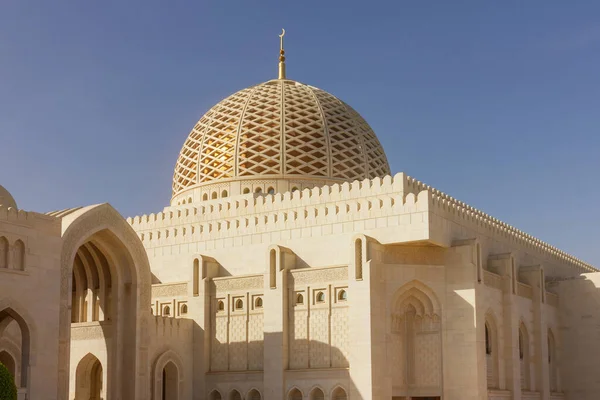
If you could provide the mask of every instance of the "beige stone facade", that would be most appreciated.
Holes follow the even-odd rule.
[[[160,213],[124,219],[108,204],[44,213],[20,211],[10,193],[0,186],[0,359],[15,375],[21,399],[299,400],[303,399],[590,400],[600,397],[597,374],[600,369],[600,274],[591,266],[401,173],[391,176],[385,154],[369,125],[349,106],[323,90],[281,78],[241,91],[217,104],[199,120],[185,142],[175,168],[171,204]]]

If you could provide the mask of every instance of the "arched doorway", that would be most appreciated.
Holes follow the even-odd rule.
[[[9,368],[15,378],[15,383],[18,388],[27,388],[31,341],[29,326],[25,321],[21,314],[16,311],[11,307],[8,307],[0,310],[0,337],[8,327],[14,327],[15,333],[20,341],[20,371],[16,371],[17,363],[14,357],[5,350],[2,352],[7,355],[3,357],[10,357],[11,361],[12,370]]]
[[[186,394],[184,385],[183,364],[178,354],[172,350],[167,350],[158,357],[155,362],[153,368],[154,379],[152,400],[178,400],[186,397]]]
[[[178,385],[179,381],[178,372],[177,368],[173,362],[168,362],[163,369],[162,390],[163,397],[161,398],[164,400],[178,400]]]
[[[75,400],[101,400],[105,398],[103,383],[103,371],[102,366],[98,358],[89,353],[79,361],[76,371],[76,381]]]
[[[61,282],[59,372],[59,398],[71,398],[78,391],[79,365],[75,365],[77,359],[84,358],[82,352],[83,348],[72,341],[86,338],[79,331],[92,330],[102,344],[94,350],[101,361],[100,369],[89,370],[89,374],[103,371],[102,388],[104,398],[141,399],[144,394],[144,386],[148,384],[148,376],[143,372],[145,367],[141,349],[148,346],[148,331],[146,327],[150,314],[147,306],[150,302],[150,270],[147,257],[142,243],[126,221],[110,205],[104,204],[66,212],[62,216],[63,246],[61,256]]]
[[[6,367],[13,377],[14,381],[16,377],[16,364],[14,358],[6,351],[0,351],[0,363],[4,365]]]
[[[391,305],[391,321],[392,349],[390,369],[397,386],[394,396],[410,397],[427,395],[440,397],[442,388],[441,309],[440,304],[432,290],[425,285],[418,281],[413,281],[400,288],[396,293]]]

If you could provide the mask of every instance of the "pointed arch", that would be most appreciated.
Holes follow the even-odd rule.
[[[0,364],[3,364],[7,369],[13,378],[14,381],[16,381],[17,373],[17,364],[16,357],[10,352],[4,349],[0,349]]]
[[[229,394],[228,400],[242,400],[242,397],[240,392],[236,389],[232,389]]]
[[[87,243],[92,243],[105,256],[113,286],[109,299],[114,313],[111,322],[113,331],[118,332],[110,342],[108,352],[113,355],[107,360],[108,364],[105,369],[109,374],[107,380],[112,381],[106,397],[134,398],[146,383],[147,375],[143,373],[145,358],[141,348],[147,347],[147,319],[150,315],[147,305],[151,303],[150,289],[151,275],[147,255],[143,245],[135,231],[117,211],[108,204],[102,204],[64,211],[60,217],[62,236],[59,329],[59,367],[58,398],[68,398],[69,388],[71,318],[71,308],[74,265],[79,249]],[[135,360],[131,364],[134,368],[126,368],[130,360]],[[123,351],[112,351],[116,347]]]
[[[75,400],[98,400],[106,398],[106,392],[104,380],[104,370],[101,363],[97,357],[93,353],[88,353],[78,362],[76,370]]]
[[[30,362],[30,356],[37,348],[37,335],[35,331],[35,326],[31,317],[24,308],[14,300],[9,298],[0,300],[0,325],[4,325],[7,319],[12,319],[18,324],[21,332],[21,336],[20,373],[20,382],[14,382],[22,388],[26,388],[28,383],[28,373]]]
[[[424,315],[440,317],[441,313],[441,305],[436,295],[428,286],[417,280],[410,281],[397,290],[392,300],[392,308],[393,312],[401,312],[401,308],[406,304],[412,304],[417,311],[421,311]]]
[[[209,400],[222,400],[222,396],[219,390],[215,389],[213,389],[209,394]]]
[[[288,392],[287,400],[302,400],[304,399],[304,395],[303,393],[298,387],[294,386]]]
[[[333,388],[330,396],[330,400],[347,400],[347,393],[345,389],[341,386],[339,385]]]
[[[324,392],[321,387],[317,386],[316,386],[312,388],[309,393],[309,399],[312,400],[324,400],[325,396]]]
[[[441,308],[439,300],[432,290],[420,281],[414,280],[404,285],[398,289],[392,298],[390,307],[391,311],[392,357],[395,368],[392,370],[393,379],[401,385],[410,386],[415,388],[441,384],[442,372],[441,325]],[[428,381],[424,382],[421,378],[425,375],[417,371],[428,371]]]
[[[176,396],[172,395],[170,397],[176,397],[176,399],[182,399],[184,396],[184,372],[182,359],[174,350],[168,349],[155,359],[153,371],[153,383],[154,387],[153,392],[153,400],[164,400],[166,387],[170,393],[176,394]],[[172,400],[168,396],[165,400]]]
[[[6,237],[2,236],[0,236],[0,268],[8,268],[9,264],[9,243]]]
[[[15,243],[13,247],[13,261],[12,259],[13,268],[17,270],[24,271],[25,269],[25,258],[26,254],[25,250],[25,246],[22,240],[18,239]]]
[[[531,378],[530,346],[530,342],[528,330],[526,324],[521,319],[519,326],[518,345],[519,343],[519,356],[521,367],[521,388],[524,390],[530,390]]]
[[[246,400],[262,400],[262,396],[259,390],[255,388],[252,388],[248,393],[246,397]]]

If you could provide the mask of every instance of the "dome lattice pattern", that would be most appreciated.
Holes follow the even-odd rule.
[[[190,133],[182,149],[174,171],[173,196],[193,186],[227,178],[274,177],[286,178],[290,177],[321,178],[343,181],[359,180],[390,174],[389,166],[384,152],[375,134],[363,118],[349,106],[334,96],[322,90],[290,80],[273,80],[235,93],[214,106],[199,120]]]

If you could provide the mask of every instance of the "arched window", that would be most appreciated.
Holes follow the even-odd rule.
[[[163,310],[163,315],[166,316],[170,316],[170,308],[169,306],[165,306]]]
[[[207,201],[208,199],[208,194],[206,193],[204,193],[202,199],[203,201]]]
[[[219,311],[223,311],[224,309],[224,302],[222,301],[218,301],[217,306],[217,310]]]
[[[263,306],[263,301],[261,297],[257,297],[255,301],[255,308],[262,308]]]
[[[235,389],[230,392],[229,400],[241,400],[241,396],[239,392]]]
[[[303,295],[299,293],[298,295],[297,293],[296,300],[296,304],[297,304],[301,305],[304,304],[304,300]]]
[[[243,300],[241,299],[237,299],[235,303],[235,309],[238,310],[243,310]]]
[[[222,400],[222,397],[219,391],[215,390],[214,390],[210,393],[209,398],[211,400]]]
[[[7,239],[4,237],[0,237],[0,268],[8,268],[9,243]]]
[[[288,400],[303,400],[303,396],[299,389],[295,388],[294,389],[290,391],[288,396]]]
[[[363,260],[362,247],[362,240],[360,239],[356,239],[355,244],[355,276],[357,280],[362,280],[362,274],[363,268],[362,264]]]
[[[181,312],[180,310],[181,315],[184,315],[188,313],[188,306],[185,304],[184,303],[181,307]]]
[[[339,291],[338,296],[338,300],[341,301],[346,301],[347,299],[347,292],[343,289]]]
[[[275,249],[271,249],[270,252],[269,263],[270,261],[270,288],[272,289],[276,288],[276,267],[277,253]]]
[[[214,191],[213,193],[212,191],[211,199],[217,199],[218,196],[216,191]]]
[[[293,186],[295,187],[292,187],[291,191],[294,192],[298,191],[299,189],[300,188]]]
[[[261,400],[261,396],[260,392],[257,391],[259,390],[253,389],[248,393],[247,400]]]
[[[188,199],[188,203],[189,205],[192,201],[192,199],[190,196]]]
[[[200,270],[200,263],[198,258],[195,258],[193,262],[193,296],[199,296],[199,290]]]
[[[321,291],[317,293],[316,298],[317,303],[323,303],[325,300],[325,294]]]
[[[260,194],[258,193],[262,193],[262,188],[259,187],[255,189],[255,193]]]
[[[224,198],[228,196],[228,192],[227,190],[223,190],[221,194],[221,197]]]
[[[23,271],[25,268],[25,247],[24,243],[20,240],[16,240],[13,251],[13,267],[14,269]]]
[[[244,188],[243,190],[243,194],[248,194],[250,193],[250,189],[248,188]]]
[[[339,387],[337,388],[336,388],[332,394],[331,399],[332,400],[347,400],[347,394],[345,390],[343,388]]]
[[[491,315],[488,315],[484,324],[485,342],[486,366],[487,388],[498,388],[499,383],[498,374],[499,369],[498,364],[498,359],[496,339],[496,328],[495,319],[493,319]]]
[[[489,330],[489,326],[487,322],[485,324],[485,346],[487,356],[492,354],[492,348],[490,334]]]
[[[185,199],[179,204],[181,204],[185,205],[186,204],[186,200]]]
[[[316,388],[312,390],[310,394],[310,400],[324,400],[324,393],[320,388]]]
[[[275,189],[273,187],[269,187],[267,191],[267,193],[271,195],[275,194]]]

